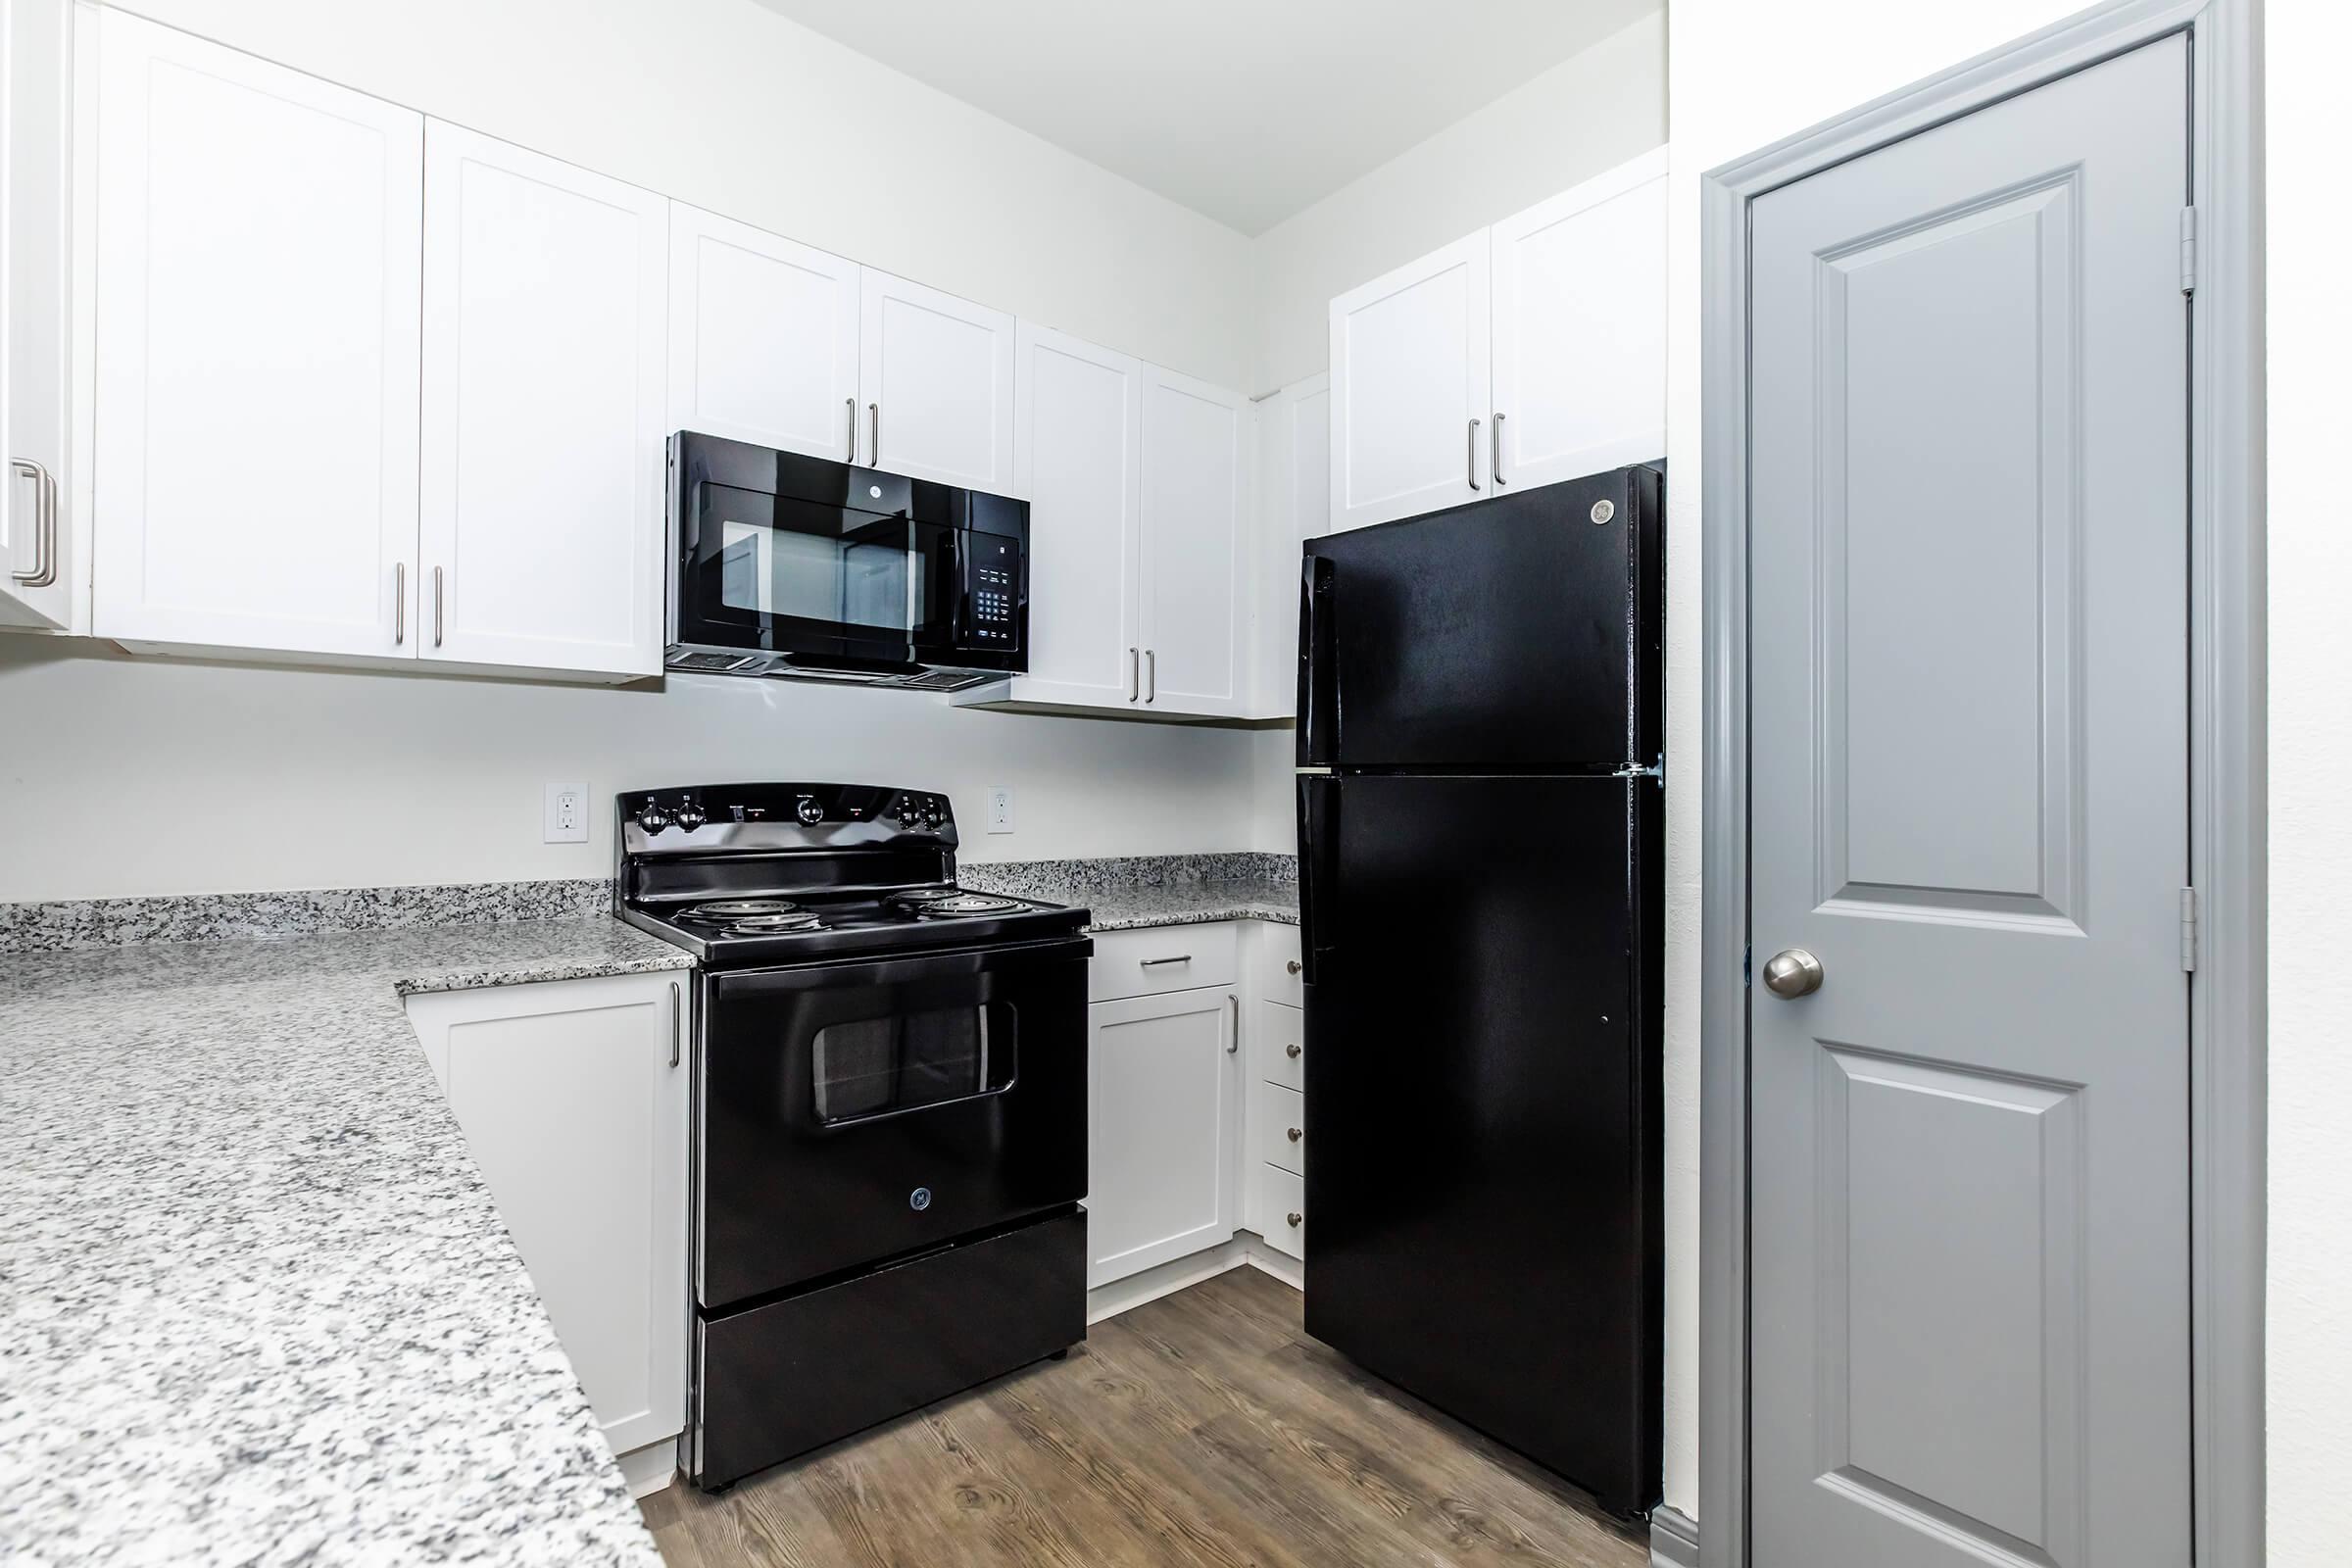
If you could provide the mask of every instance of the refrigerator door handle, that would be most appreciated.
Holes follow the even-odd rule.
[[[1326,913],[1335,895],[1339,840],[1340,778],[1330,775],[1304,775],[1298,779],[1300,909],[1302,982],[1310,987],[1317,982],[1320,959],[1331,951],[1333,932]]]
[[[1338,709],[1337,705],[1336,608],[1332,602],[1334,564],[1326,558],[1310,556],[1303,558],[1300,592],[1298,680],[1297,713],[1297,756],[1299,766],[1328,766],[1336,760]]]

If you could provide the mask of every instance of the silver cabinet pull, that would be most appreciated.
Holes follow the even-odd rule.
[[[1506,483],[1503,473],[1502,447],[1504,416],[1500,411],[1494,413],[1492,431],[1492,456],[1491,470],[1494,483],[1498,487]]]
[[[433,646],[437,648],[443,645],[445,626],[445,587],[443,567],[436,565],[433,569],[434,591],[434,615]]]
[[[1229,993],[1228,1001],[1231,1007],[1231,1029],[1226,1050],[1228,1054],[1238,1054],[1240,1047],[1240,1006],[1238,993]]]
[[[1164,965],[1189,964],[1193,959],[1193,956],[1188,954],[1178,956],[1151,958],[1140,960],[1140,966],[1146,968]]]
[[[1302,1046],[1295,1042],[1286,1045],[1285,1051],[1286,1056],[1292,1059],[1298,1059],[1302,1054]]]
[[[1302,972],[1302,961],[1298,959],[1288,959],[1286,963],[1286,970],[1290,975],[1297,976]]]
[[[857,454],[856,400],[854,396],[844,400],[848,415],[848,448],[845,461],[855,466]]]
[[[395,563],[395,647],[405,645],[405,563]]]
[[[869,435],[867,461],[867,466],[879,466],[879,408],[877,403],[868,403],[869,424]]]
[[[1302,1223],[1302,1213],[1296,1211],[1287,1212],[1286,1219],[1288,1226],[1295,1229],[1299,1227]]]
[[[44,466],[30,460],[15,459],[11,461],[12,477],[19,475],[33,479],[39,486],[39,499],[35,519],[35,560],[30,571],[11,569],[12,580],[22,586],[35,589],[48,587],[56,583],[59,566],[58,532],[58,487],[55,477]]]
[[[1128,663],[1127,699],[1131,702],[1138,701],[1140,694],[1140,662],[1138,648],[1131,647],[1127,650]]]
[[[668,1065],[674,1069],[680,1065],[682,1051],[681,1046],[683,1005],[682,991],[679,983],[672,981],[669,985],[670,1003],[670,1036]]]
[[[1291,1127],[1286,1130],[1286,1136],[1289,1142],[1296,1144],[1302,1140],[1302,1129],[1296,1127]]]
[[[1155,651],[1148,648],[1144,651],[1145,670],[1145,683],[1143,700],[1147,705],[1155,702],[1156,684]]]
[[[1475,492],[1482,488],[1476,475],[1477,438],[1482,421],[1473,417],[1468,422],[1466,437],[1466,475],[1468,487]]]

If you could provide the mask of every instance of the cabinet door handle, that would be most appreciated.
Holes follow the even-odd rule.
[[[1144,653],[1145,666],[1145,694],[1143,700],[1147,705],[1155,702],[1156,688],[1155,650],[1146,649]]]
[[[672,981],[669,985],[670,1003],[670,1036],[668,1065],[674,1069],[680,1065],[682,1053],[682,1036],[683,1003],[681,985]]]
[[[1151,958],[1140,960],[1140,966],[1146,968],[1163,965],[1188,964],[1193,960],[1193,955],[1185,955]]]
[[[1302,1138],[1302,1129],[1296,1127],[1291,1127],[1285,1130],[1288,1141],[1294,1144],[1300,1142]]]
[[[1295,1229],[1299,1227],[1302,1223],[1302,1213],[1296,1211],[1290,1211],[1286,1216],[1288,1226]]]
[[[1472,417],[1468,422],[1466,437],[1466,477],[1469,488],[1475,492],[1482,488],[1476,474],[1477,439],[1482,420]]]
[[[1286,1057],[1297,1060],[1302,1054],[1302,1046],[1295,1042],[1287,1045],[1285,1049]]]
[[[54,585],[58,574],[58,487],[54,474],[38,462],[14,458],[11,462],[11,478],[20,475],[33,479],[39,486],[39,499],[35,521],[35,561],[30,571],[11,569],[12,580],[21,586],[37,589]]]
[[[1127,697],[1130,702],[1138,701],[1140,694],[1140,661],[1138,648],[1131,647],[1127,650],[1128,660]]]
[[[405,563],[395,563],[395,647],[405,645]]]
[[[1238,994],[1229,993],[1229,1002],[1231,1008],[1231,1029],[1226,1049],[1228,1054],[1237,1054],[1240,1047],[1239,1036],[1240,1032],[1239,1019],[1240,1008]]]
[[[1500,411],[1494,413],[1493,419],[1491,448],[1492,452],[1491,471],[1494,482],[1498,488],[1506,483],[1503,473],[1502,452],[1504,416]]]
[[[444,568],[437,565],[433,568],[434,590],[434,615],[433,646],[439,648],[443,645],[445,625],[445,591]]]
[[[844,400],[848,415],[848,448],[845,461],[855,466],[857,455],[856,400],[854,396]]]
[[[869,436],[867,462],[868,466],[879,466],[879,410],[878,403],[868,403],[869,422]]]
[[[1286,972],[1294,977],[1300,974],[1303,966],[1301,959],[1288,959],[1286,963]]]

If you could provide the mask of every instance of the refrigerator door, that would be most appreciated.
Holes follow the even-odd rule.
[[[1651,1506],[1659,1497],[1661,1278],[1658,1002],[1645,955],[1657,952],[1659,786],[1649,779],[1374,775],[1301,779],[1305,986],[1306,1330],[1366,1368],[1584,1487],[1620,1514]]]
[[[1661,644],[1660,472],[1636,466],[1509,495],[1432,514],[1307,541],[1301,585],[1298,761],[1303,766],[1454,768],[1550,772],[1603,771],[1655,760]]]

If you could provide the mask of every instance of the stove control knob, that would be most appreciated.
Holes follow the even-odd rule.
[[[707,820],[704,810],[694,799],[688,798],[681,802],[674,813],[675,824],[684,831],[691,832],[703,825]]]
[[[937,828],[943,823],[945,816],[939,805],[935,802],[926,806],[923,812],[923,819],[928,827]]]
[[[799,800],[795,808],[798,819],[804,823],[812,825],[821,821],[825,814],[821,804],[811,797],[803,796]]]
[[[661,806],[658,799],[649,799],[636,817],[639,827],[648,834],[657,834],[670,826],[674,818]]]

